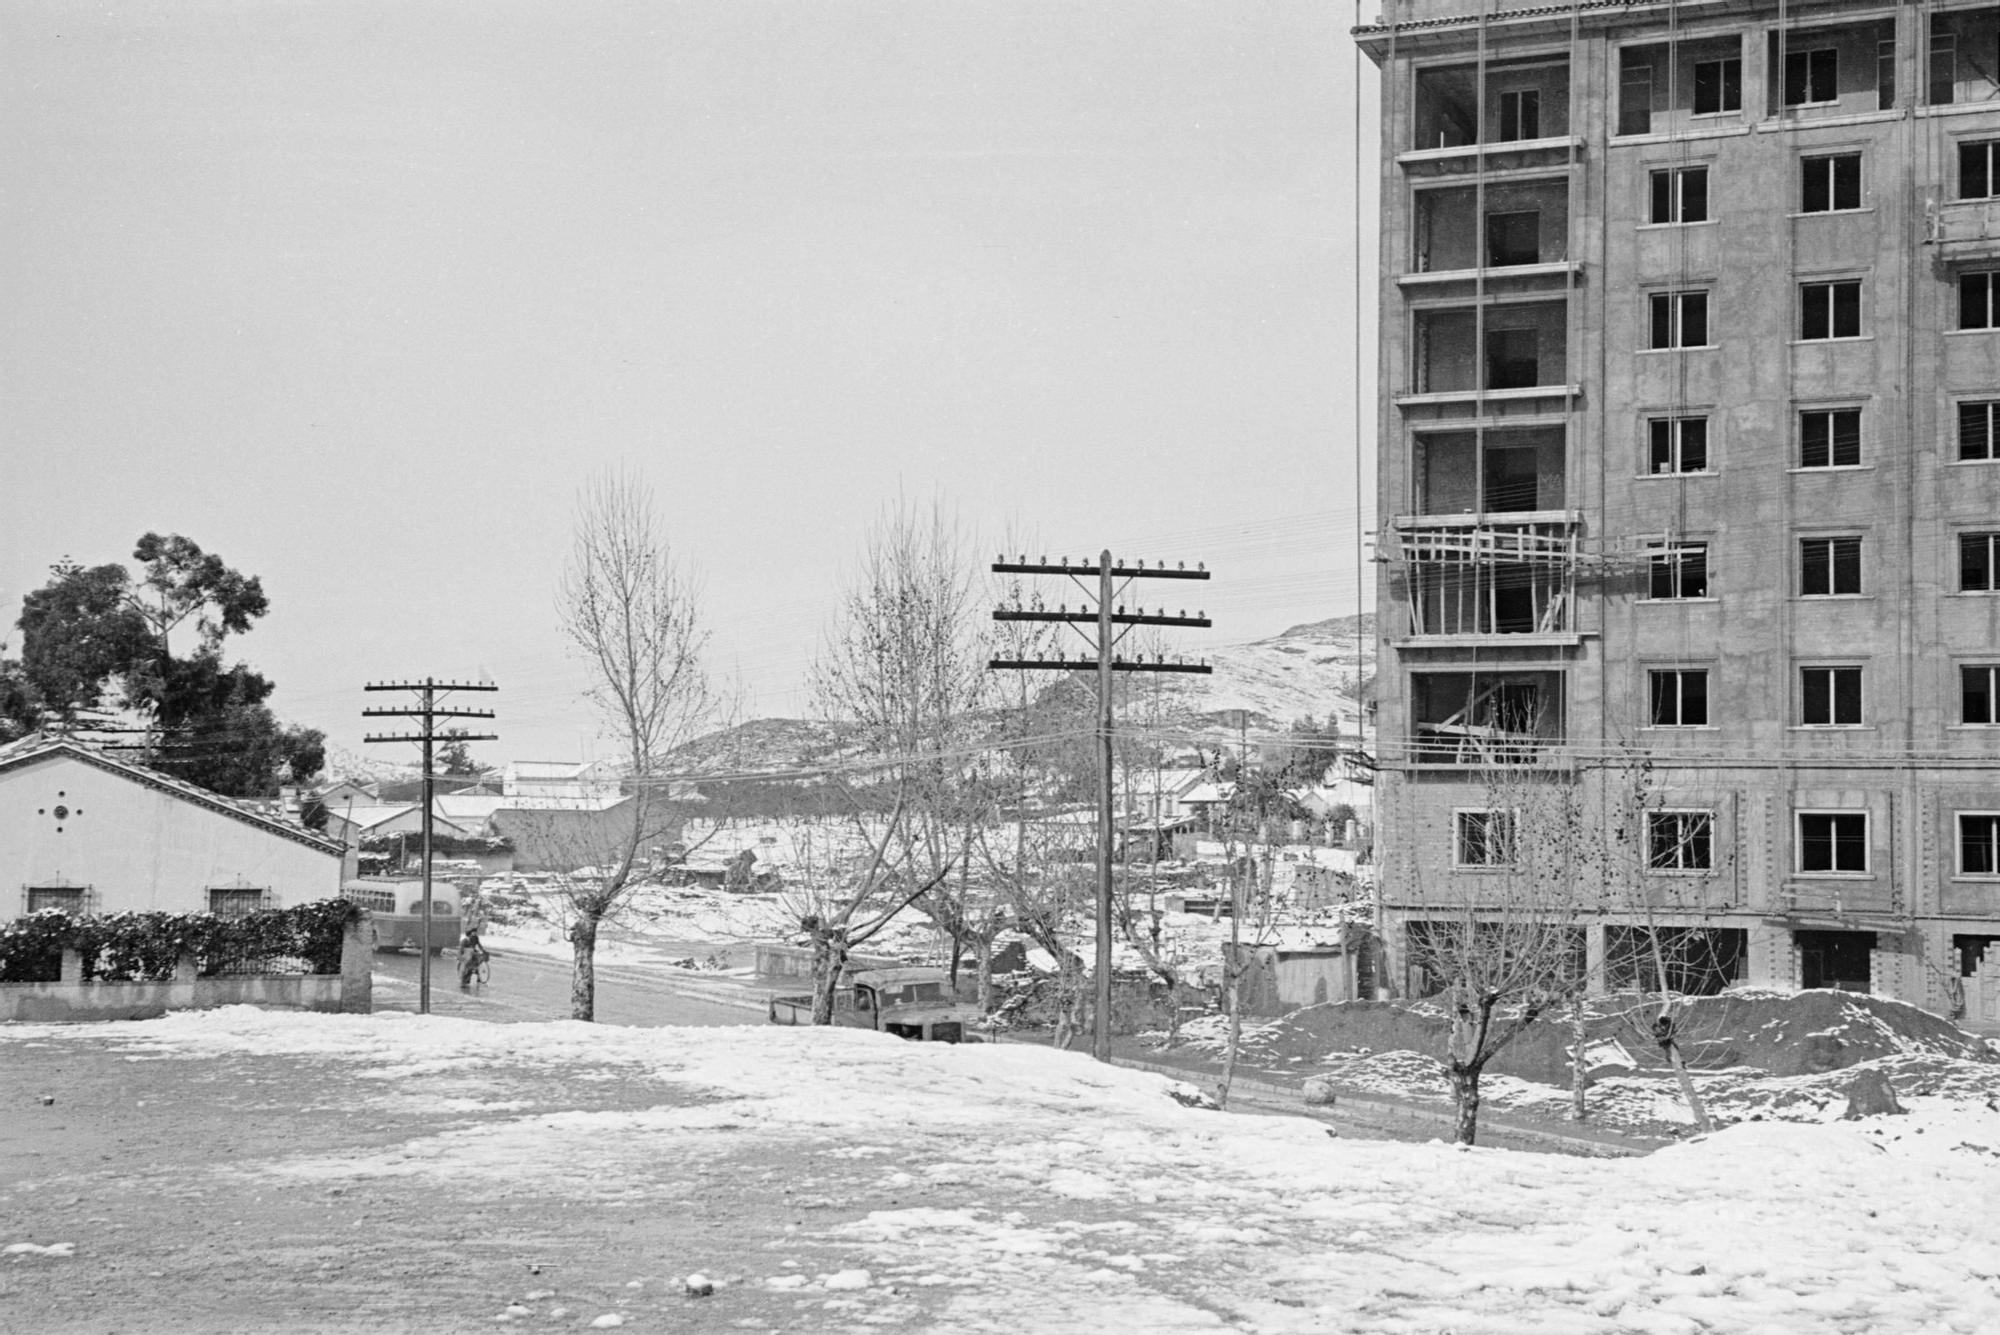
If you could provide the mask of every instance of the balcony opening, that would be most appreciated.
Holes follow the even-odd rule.
[[[1786,111],[1807,114],[1859,114],[1895,105],[1893,45],[1895,38],[1894,19],[1770,32],[1767,44],[1767,112],[1774,116]],[[1885,45],[1893,58],[1883,60]]]
[[[1473,269],[1480,249],[1483,231],[1485,265],[1496,268],[1559,262],[1567,258],[1568,204],[1566,182],[1546,182],[1488,186],[1484,193],[1484,228],[1474,227],[1480,197],[1474,187],[1464,186],[1421,191],[1416,202],[1413,266],[1416,272],[1447,272]]]
[[[1742,55],[1740,39],[1731,37],[1623,47],[1620,57],[1617,135],[1634,135],[1669,131],[1699,117],[1739,117],[1742,107]]]
[[[1575,580],[1575,542],[1567,522],[1518,524],[1410,525],[1397,531],[1397,552],[1407,571],[1413,636],[1561,635],[1572,629]]]
[[[1520,389],[1567,383],[1567,323],[1565,302],[1499,304],[1487,308],[1483,344],[1475,364],[1476,322],[1473,310],[1462,308],[1419,311],[1416,316],[1413,367],[1415,393],[1472,392],[1477,376],[1480,388],[1488,390]]]
[[[1793,936],[1800,966],[1800,987],[1804,989],[1833,989],[1866,993],[1872,988],[1872,953],[1876,948],[1876,933],[1864,931],[1819,930],[1795,930]]]
[[[2000,6],[1936,13],[1931,16],[1928,39],[1924,99],[1930,105],[1988,102],[2000,97]]]
[[[1488,145],[1532,141],[1569,134],[1567,61],[1489,62],[1482,96],[1475,64],[1419,71],[1416,80],[1413,148],[1422,150],[1468,146],[1479,142],[1483,101],[1485,141]]]
[[[1561,739],[1562,673],[1554,671],[1522,671],[1514,672],[1421,672],[1411,674],[1413,735],[1411,756],[1416,763],[1447,765],[1533,764]]]
[[[1483,443],[1474,432],[1441,432],[1418,436],[1415,447],[1416,506],[1419,514],[1448,515],[1476,512],[1507,513],[1559,510],[1565,506],[1565,451],[1563,431],[1560,427],[1520,431],[1486,432]]]
[[[1613,991],[1660,991],[1663,971],[1666,991],[1693,996],[1714,996],[1747,977],[1748,933],[1744,928],[1666,927],[1655,929],[1633,926],[1611,925],[1606,928],[1605,953],[1606,986]]]

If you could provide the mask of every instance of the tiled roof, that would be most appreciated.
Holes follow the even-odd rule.
[[[105,754],[97,749],[67,737],[36,734],[0,747],[0,773],[31,766],[46,760],[67,757],[248,824],[316,850],[340,856],[343,846],[305,829],[264,815],[250,806],[150,768]]]

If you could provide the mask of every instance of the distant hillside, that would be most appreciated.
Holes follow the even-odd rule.
[[[676,774],[708,775],[806,767],[856,755],[860,749],[852,740],[846,728],[820,721],[788,718],[763,718],[743,723],[684,744],[666,759]]]

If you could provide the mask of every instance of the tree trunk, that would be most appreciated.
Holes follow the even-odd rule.
[[[991,955],[993,941],[990,933],[982,933],[975,941],[975,958],[977,998],[982,1016],[990,1016],[992,1012]]]
[[[960,966],[964,950],[964,942],[961,929],[950,932],[950,949],[949,980],[952,990],[956,993],[959,978]]]
[[[1480,1104],[1479,1084],[1481,1073],[1481,1066],[1464,1066],[1455,1061],[1451,1064],[1450,1077],[1457,1111],[1454,1142],[1466,1145],[1475,1145]]]
[[[1232,960],[1226,991],[1230,1023],[1224,1065],[1216,1096],[1218,1108],[1226,1110],[1240,1042],[1241,1025],[1240,1006],[1240,983],[1241,971]]]
[[[1674,1071],[1682,1093],[1700,1132],[1707,1133],[1715,1129],[1705,1110],[1705,1105],[1698,1092],[1684,1063],[1678,1044],[1671,1032],[1672,1017],[1664,1011],[1655,1027],[1665,1026],[1659,1041]]]
[[[569,937],[573,944],[574,958],[571,997],[572,1019],[593,1023],[595,987],[594,953],[601,913],[587,912],[580,915],[570,928]]]
[[[813,1024],[825,1026],[833,1023],[835,995],[840,974],[847,960],[847,948],[844,935],[837,930],[819,929],[813,933],[813,956],[812,969],[813,993]]]
[[[1585,1019],[1585,1000],[1581,994],[1573,999],[1571,1032],[1572,1040],[1572,1063],[1571,1078],[1572,1120],[1580,1122],[1586,1120],[1587,1061],[1586,1056],[1587,1034]]]

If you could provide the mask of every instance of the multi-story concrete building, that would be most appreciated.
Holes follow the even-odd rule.
[[[1859,988],[2000,1022],[2000,664],[2000,7],[1992,4],[1661,0],[1385,0],[1380,20],[1355,34],[1382,72],[1378,714],[1384,901],[1392,961],[1411,920],[1498,893],[1515,830],[1493,775],[1645,792],[1623,804],[1634,897],[1587,886],[1578,921],[1593,964],[1648,923],[1699,941],[1708,979]]]

